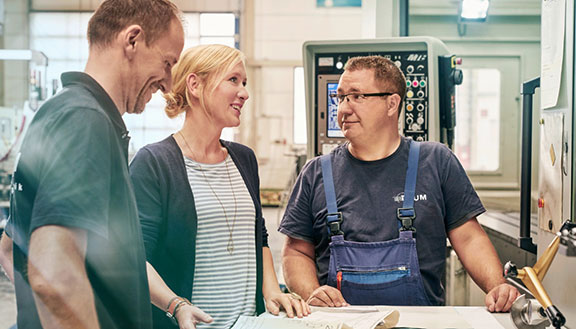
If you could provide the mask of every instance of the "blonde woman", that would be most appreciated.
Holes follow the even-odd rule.
[[[274,269],[271,253],[267,245],[267,235],[260,203],[257,161],[252,150],[240,144],[218,139],[224,127],[238,127],[243,107],[249,96],[246,87],[247,80],[243,54],[236,49],[221,45],[203,45],[186,50],[173,69],[173,90],[165,95],[167,102],[166,112],[170,118],[185,113],[185,123],[179,131],[160,142],[146,146],[139,151],[130,165],[146,249],[151,300],[158,307],[154,311],[154,328],[173,328],[174,321],[182,328],[217,328],[230,328],[241,315],[257,315],[266,310],[275,315],[283,308],[290,316],[306,316],[310,311],[308,305],[295,294],[285,294],[280,291]]]

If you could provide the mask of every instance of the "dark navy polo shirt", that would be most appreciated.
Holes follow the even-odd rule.
[[[25,136],[13,178],[9,222],[6,230],[13,240],[14,269],[18,314],[18,329],[41,328],[28,280],[28,251],[31,233],[37,228],[48,225],[55,225],[85,230],[87,234],[86,269],[94,294],[96,308],[101,328],[151,328],[151,309],[145,264],[145,255],[133,189],[128,172],[128,134],[120,113],[110,97],[100,85],[86,73],[69,72],[62,75],[63,90],[44,104],[35,116]],[[60,255],[63,262],[67,255]]]

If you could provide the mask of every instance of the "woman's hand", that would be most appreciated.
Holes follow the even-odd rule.
[[[278,315],[282,308],[290,319],[296,315],[299,318],[309,315],[311,313],[310,306],[298,295],[294,293],[284,293],[278,292],[270,294],[266,299],[266,307],[269,312],[274,315]]]
[[[180,329],[196,329],[196,323],[210,323],[213,321],[212,317],[197,307],[190,304],[185,304],[180,307],[176,313],[177,321]]]

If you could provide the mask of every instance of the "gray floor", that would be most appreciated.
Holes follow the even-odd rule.
[[[266,219],[266,223],[269,234],[269,243],[275,263],[275,268],[278,275],[278,280],[283,284],[283,278],[281,270],[280,258],[281,250],[284,240],[284,236],[277,232],[277,227],[281,217],[282,209],[278,208],[264,208],[264,216]],[[14,289],[11,283],[1,270],[0,273],[0,329],[8,329],[16,322],[16,310],[14,293]]]
[[[11,327],[16,321],[16,304],[14,294],[14,287],[5,275],[3,271],[0,271],[0,329],[7,329]]]

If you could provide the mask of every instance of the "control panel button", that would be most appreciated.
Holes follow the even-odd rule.
[[[331,153],[332,150],[339,146],[339,143],[336,143],[332,144],[322,144],[322,154],[327,154]]]

